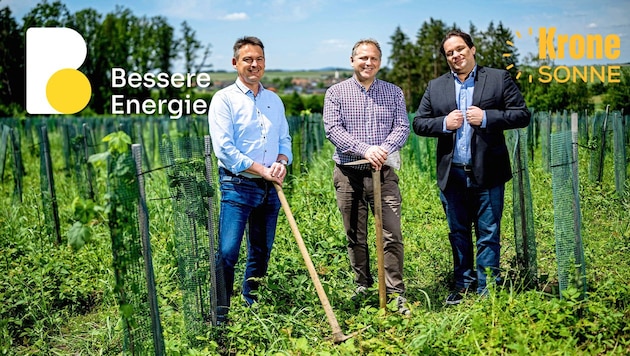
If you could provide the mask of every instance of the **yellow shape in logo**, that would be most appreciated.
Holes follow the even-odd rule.
[[[46,92],[47,100],[54,109],[64,114],[71,114],[79,112],[87,106],[91,97],[91,86],[89,80],[84,74],[77,70],[68,68],[59,70],[52,75],[46,85]]]
[[[514,63],[512,63],[506,66],[506,70],[510,71],[509,70],[515,67]],[[507,42],[506,40],[506,44],[511,47],[515,47],[514,43],[513,42],[508,40]],[[512,53],[503,53],[503,57],[508,58],[512,57]],[[516,80],[519,80],[522,74],[522,73],[519,69],[516,76]],[[521,33],[517,30],[515,33],[518,39],[522,39]],[[532,75],[529,75],[528,81],[531,83],[533,78],[532,79]],[[528,31],[530,36],[532,35],[532,28],[530,27]]]

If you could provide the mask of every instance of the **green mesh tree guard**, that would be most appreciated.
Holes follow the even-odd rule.
[[[187,336],[192,343],[196,343],[196,337],[206,333],[209,323],[216,326],[216,291],[215,272],[216,210],[214,200],[216,194],[212,161],[207,162],[204,149],[205,145],[203,138],[187,136],[171,140],[164,139],[160,148],[163,165],[167,167],[167,177],[173,205],[174,239],[177,253],[178,271]]]
[[[528,162],[528,138],[527,129],[512,130],[512,139],[514,142],[514,148],[512,160],[513,170],[513,179],[512,183],[513,191],[513,213],[517,263],[519,268],[519,272],[525,287],[531,287],[536,285],[537,281],[537,251],[535,235],[532,196],[529,177]]]
[[[72,160],[72,140],[76,135],[76,131],[74,127],[71,123],[65,122],[61,125],[62,137],[62,144],[64,163],[64,170],[71,174],[74,167]]]
[[[553,113],[551,117],[552,118],[552,122],[551,133],[567,131],[568,129],[566,119],[566,111],[562,111],[564,112],[561,114],[557,112]]]
[[[59,246],[62,242],[60,230],[60,223],[55,188],[53,171],[47,127],[43,125],[40,130],[39,141],[40,139],[40,187],[42,199],[42,208],[44,215],[44,224],[47,236],[55,236],[55,241]]]
[[[538,117],[538,121],[540,126],[540,138],[541,156],[542,166],[545,171],[548,172],[550,171],[550,141],[551,131],[552,127],[550,114],[547,112],[540,112]]]
[[[133,355],[164,355],[164,344],[159,319],[152,310],[153,300],[149,296],[152,289],[155,296],[155,285],[148,282],[152,280],[152,269],[146,268],[146,264],[152,256],[147,255],[147,245],[142,243],[140,216],[139,212],[146,212],[146,205],[140,206],[140,185],[134,160],[131,154],[114,154],[108,165],[108,179],[109,211],[108,215],[113,257],[113,268],[116,282],[114,290],[117,296],[124,334],[123,351]]]
[[[586,111],[578,113],[578,145],[581,147],[587,147],[589,140],[589,118]]]
[[[538,114],[535,110],[530,108],[530,110],[532,117],[530,123],[527,127],[527,138],[528,136],[527,144],[529,151],[528,150],[530,160],[534,161],[536,148],[538,147],[537,136],[538,138],[539,124],[537,118]]]
[[[33,128],[33,122],[30,120],[24,120],[22,123],[23,138],[25,141],[24,145],[31,155],[33,156],[37,154],[37,146],[34,141]],[[38,133],[35,134],[38,136]]]
[[[436,179],[436,168],[435,168],[437,144],[436,139],[432,137],[426,137],[413,134],[408,137],[408,144],[410,147],[410,159],[416,163],[420,172],[428,173],[431,179]],[[413,120],[414,114],[409,114],[410,121]]]
[[[145,121],[139,119],[134,122],[134,133],[135,137],[132,137],[133,142],[140,145],[142,149],[142,161],[147,170],[151,170],[152,164],[147,153],[145,142],[144,135],[146,128]]]
[[[95,153],[94,147],[94,140],[92,131],[90,127],[87,123],[82,124],[83,132],[83,149],[81,157],[81,161],[85,171],[85,176],[87,192],[87,198],[94,201],[96,196],[96,184],[94,171],[92,165],[88,163],[89,157]]]
[[[2,129],[2,133],[0,137],[0,182],[4,181],[4,176],[7,154],[9,141],[9,137],[11,128],[7,125],[3,125]]]
[[[588,145],[591,150],[589,165],[589,179],[593,182],[601,182],[603,174],[604,158],[606,147],[606,132],[608,112],[604,113],[598,111],[593,119],[591,133],[591,138]]]
[[[149,157],[149,161],[154,165],[158,164],[157,163],[159,152],[158,143],[159,141],[157,135],[157,124],[158,120],[154,119],[149,119],[145,127],[147,131],[146,134],[145,148],[147,149],[147,156]]]
[[[22,202],[23,190],[23,185],[24,167],[22,158],[21,149],[20,136],[19,131],[12,128],[9,131],[9,136],[11,144],[12,151],[12,155],[14,186],[15,187],[13,197],[13,202]]]
[[[325,132],[323,122],[322,114],[308,114],[300,117],[302,121],[301,130],[304,141],[300,151],[301,151],[304,163],[308,164],[311,160],[322,148],[325,140]]]
[[[569,131],[551,134],[551,162],[552,184],[554,211],[554,229],[556,245],[556,257],[558,268],[558,280],[561,293],[571,285],[581,290],[583,297],[586,292],[585,265],[581,234],[581,221],[578,190],[577,167],[577,159],[572,148],[573,134]]]
[[[613,128],[613,144],[614,150],[613,155],[615,178],[615,185],[618,196],[621,200],[625,194],[625,187],[627,175],[626,147],[625,136],[624,119],[620,112],[613,112],[611,123]]]
[[[317,153],[322,149],[325,141],[325,133],[321,114],[315,114],[306,114],[299,116],[291,116],[287,118],[289,126],[290,134],[292,138],[292,143],[293,161],[291,165],[287,167],[289,173],[293,173],[295,168],[302,173],[312,158],[317,157]]]
[[[77,130],[75,125],[67,124],[68,129],[70,154],[69,164],[71,165],[71,173],[75,183],[75,186],[80,196],[86,199],[90,197],[89,187],[87,175],[87,162],[85,142],[85,138],[83,135],[83,129]]]
[[[191,128],[186,118],[181,118],[179,119],[173,121],[175,121],[177,133],[183,137],[191,137],[191,131],[193,131],[193,128]]]

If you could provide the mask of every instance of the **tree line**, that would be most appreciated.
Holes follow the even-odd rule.
[[[515,80],[518,73],[524,78],[536,74],[537,68],[543,66],[556,67],[552,60],[539,59],[537,55],[526,54],[521,65],[520,55],[515,45],[513,32],[500,22],[496,25],[492,21],[484,32],[471,23],[468,30],[453,24],[449,26],[445,22],[431,18],[423,23],[417,32],[415,40],[411,39],[398,27],[390,38],[391,54],[387,60],[388,65],[380,74],[382,78],[397,84],[404,90],[409,112],[416,110],[426,87],[430,80],[449,71],[446,61],[440,53],[441,41],[449,30],[458,29],[466,31],[472,36],[476,49],[476,59],[478,64],[490,67],[504,69],[508,69],[522,92],[529,107],[539,111],[560,112],[564,110],[575,111],[588,110],[592,112],[595,108],[595,97],[603,106],[610,105],[610,110],[622,110],[630,113],[630,66],[622,64],[619,75],[619,83],[589,82],[571,79],[566,82],[552,81],[548,83],[541,83],[535,80],[531,83],[526,79]]]
[[[93,95],[88,107],[79,114],[84,115],[105,114],[110,111],[112,94],[119,94],[141,100],[153,97],[182,98],[186,95],[211,99],[211,93],[196,93],[190,88],[179,89],[167,87],[158,91],[143,87],[111,88],[110,68],[119,67],[139,73],[158,72],[171,73],[175,62],[181,60],[186,73],[197,73],[211,69],[212,65],[207,62],[211,48],[211,44],[202,44],[196,37],[196,32],[185,21],[180,24],[179,31],[172,27],[163,16],[136,16],[129,9],[119,6],[112,12],[104,15],[89,7],[72,14],[61,1],[50,2],[43,0],[24,16],[21,25],[14,18],[8,6],[0,10],[0,40],[4,44],[0,48],[0,117],[25,115],[25,33],[29,27],[69,27],[79,32],[84,38],[88,47],[88,56],[80,69],[90,79]],[[416,111],[428,81],[446,72],[450,69],[439,50],[444,35],[452,29],[461,28],[455,24],[448,25],[441,20],[431,18],[421,24],[413,40],[398,27],[390,37],[391,55],[384,59],[379,77],[399,85],[403,89],[409,111]],[[630,65],[621,67],[620,83],[587,83],[580,81],[541,83],[521,79],[516,81],[524,95],[527,105],[539,111],[594,110],[594,98],[614,110],[630,111]],[[473,38],[477,50],[476,59],[479,64],[496,68],[509,68],[513,78],[520,72],[526,76],[542,65],[554,66],[553,61],[537,59],[533,54],[525,55],[522,66],[517,48],[509,43],[514,43],[514,33],[500,22],[496,25],[492,21],[485,30],[480,30],[471,22],[467,31]],[[321,113],[323,95],[306,96],[282,95],[288,115],[298,115],[303,109]]]

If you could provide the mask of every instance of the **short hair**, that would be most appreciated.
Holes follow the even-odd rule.
[[[469,48],[475,47],[471,36],[468,34],[460,30],[455,29],[457,30],[452,30],[447,33],[441,43],[440,49],[440,53],[446,58],[446,54],[444,48],[444,44],[449,38],[454,37],[458,37],[462,38],[468,47]]]
[[[379,44],[376,40],[371,38],[366,38],[368,39],[362,39],[356,42],[352,49],[351,57],[352,56],[353,58],[356,54],[356,50],[360,45],[367,44],[371,44],[375,46],[378,50],[380,55],[382,56],[382,52]]]
[[[243,46],[247,45],[251,45],[260,46],[263,51],[263,55],[264,53],[264,46],[262,42],[259,38],[252,36],[244,36],[244,37],[237,39],[233,47],[234,54],[234,58],[238,58],[240,50]]]

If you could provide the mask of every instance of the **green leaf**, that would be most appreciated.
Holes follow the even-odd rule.
[[[76,251],[80,249],[87,243],[91,241],[91,237],[92,233],[90,228],[86,226],[79,222],[75,222],[72,226],[67,233],[68,244]]]
[[[110,151],[106,151],[104,152],[91,155],[88,159],[88,162],[92,164],[97,168],[105,167],[108,159],[111,155]]]
[[[109,152],[117,154],[121,154],[127,152],[129,149],[129,147],[132,143],[131,139],[125,132],[121,131],[117,131],[109,134],[102,139],[102,141],[108,143],[108,148]]]

